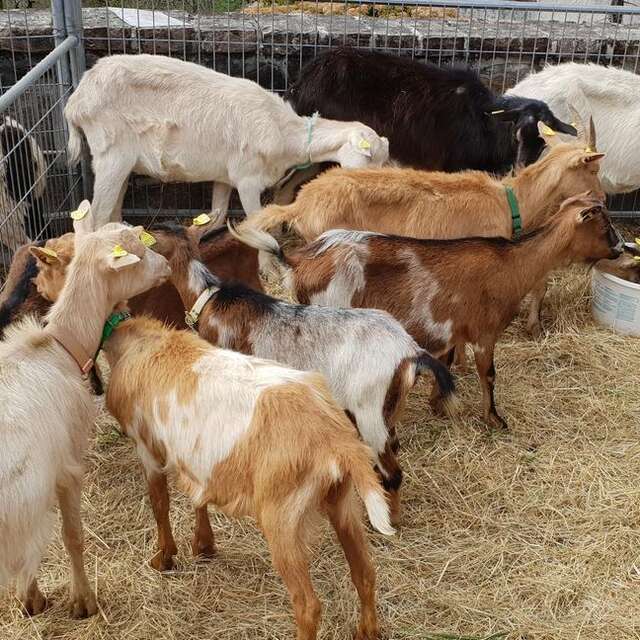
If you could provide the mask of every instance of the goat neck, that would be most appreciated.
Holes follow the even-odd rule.
[[[500,269],[502,273],[506,274],[505,281],[511,282],[516,291],[519,298],[523,298],[547,273],[564,264],[570,256],[571,243],[574,236],[574,225],[571,216],[566,215],[561,218],[526,236],[520,241],[509,244],[504,255]]]
[[[112,305],[109,300],[106,282],[90,261],[74,260],[70,265],[65,285],[61,292],[58,300],[52,307],[47,317],[48,325],[54,328],[60,327],[65,333],[70,333],[89,356],[93,357],[100,345],[104,324],[112,310]]]

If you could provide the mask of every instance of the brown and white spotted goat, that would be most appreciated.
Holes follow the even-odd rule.
[[[433,372],[444,401],[449,405],[454,389],[453,381],[447,368],[419,347],[398,321],[384,311],[365,309],[337,309],[287,303],[239,284],[227,283],[199,260],[198,246],[203,227],[165,224],[151,230],[157,242],[152,247],[168,259],[172,268],[171,282],[178,291],[187,310],[197,308],[196,322],[199,335],[214,345],[273,360],[299,370],[315,370],[325,375],[333,396],[356,425],[363,439],[374,451],[376,464],[384,487],[389,492],[393,522],[398,524],[400,509],[399,490],[402,479],[402,471],[396,459],[396,425],[409,392],[420,374]]]
[[[493,358],[495,343],[517,313],[520,302],[535,283],[546,277],[551,270],[571,262],[616,257],[622,250],[622,240],[611,224],[602,203],[589,192],[566,200],[546,225],[516,241],[499,238],[475,238],[452,240],[424,240],[366,232],[338,230],[328,232],[300,250],[285,257],[273,236],[245,228],[242,235],[249,244],[264,251],[261,259],[266,266],[275,259],[280,267],[284,266],[292,290],[301,302],[342,307],[370,307],[386,310],[399,320],[420,346],[440,357],[451,358],[455,344],[468,343],[472,345],[483,392],[484,419],[492,426],[505,427],[505,422],[496,412],[493,393],[495,374]]]
[[[166,473],[172,472],[197,509],[211,503],[230,516],[253,515],[268,541],[274,565],[288,588],[297,621],[297,640],[315,640],[322,609],[309,578],[308,547],[313,523],[321,513],[329,519],[344,550],[361,603],[361,617],[356,638],[366,640],[379,638],[375,599],[375,576],[355,492],[363,499],[372,527],[385,534],[393,534],[386,496],[372,467],[371,450],[359,440],[355,429],[331,394],[321,374],[293,370],[268,361],[213,347],[193,333],[169,329],[158,321],[142,317],[123,321],[103,346],[111,369],[106,405],[135,443],[144,468],[158,529],[160,558],[168,563],[177,551],[170,524]]]

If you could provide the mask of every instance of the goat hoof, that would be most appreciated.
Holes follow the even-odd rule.
[[[88,618],[96,614],[98,609],[95,595],[90,591],[84,594],[79,594],[71,599],[69,606],[70,617],[76,619]]]
[[[354,633],[353,640],[379,640],[381,637],[377,627],[370,628],[372,627],[365,628],[361,627]]]
[[[35,616],[45,611],[48,605],[47,600],[38,589],[36,593],[30,596],[21,602],[23,613],[26,617]]]
[[[165,554],[164,550],[159,550],[150,561],[150,565],[156,570],[160,572],[168,571],[172,569],[174,565],[173,560],[173,556],[170,554]]]
[[[527,326],[527,330],[529,335],[532,339],[537,339],[541,337],[543,333],[543,328],[541,322],[536,322],[538,323],[532,324]]]
[[[503,418],[497,414],[491,414],[486,420],[487,425],[495,430],[508,431],[509,429],[507,422]]]
[[[212,543],[203,543],[194,541],[192,544],[192,549],[193,557],[197,560],[209,560],[215,558],[217,554],[216,546]]]

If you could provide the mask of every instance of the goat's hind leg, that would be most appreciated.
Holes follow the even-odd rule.
[[[70,615],[74,618],[83,618],[94,615],[97,611],[97,605],[95,596],[90,586],[84,567],[84,552],[83,529],[80,510],[81,506],[81,478],[73,477],[57,488],[57,492],[62,518],[62,535],[64,544],[71,561],[72,577],[70,600]]]
[[[199,558],[211,558],[215,557],[216,553],[215,541],[208,514],[207,505],[205,504],[195,510],[195,518],[196,522],[192,542],[192,552],[194,557]]]
[[[496,411],[494,395],[495,378],[494,353],[494,344],[485,344],[483,345],[474,345],[474,353],[476,365],[483,393],[483,414],[485,422],[491,427],[499,429],[508,429],[508,425],[502,417]]]
[[[318,627],[321,615],[321,604],[313,588],[309,574],[308,543],[304,519],[306,512],[302,509],[297,519],[285,505],[265,505],[261,511],[260,522],[262,530],[269,545],[274,566],[281,576],[287,588],[294,611],[297,628],[296,640],[316,640]]]
[[[24,614],[30,616],[38,615],[44,611],[47,607],[47,600],[41,592],[38,586],[37,578],[28,571],[18,576],[16,588],[16,595],[21,605]]]
[[[543,330],[541,316],[543,300],[546,294],[548,284],[546,278],[536,284],[529,295],[529,300],[526,326],[529,334],[532,338],[537,338],[542,334]]]
[[[447,413],[443,402],[441,393],[436,380],[434,379],[429,401],[432,409],[437,415],[444,415]],[[449,368],[451,368],[454,358],[458,351],[458,345],[456,345],[442,355],[437,358]],[[462,353],[464,353],[464,343],[461,343]]]
[[[134,166],[135,158],[130,158],[126,154],[118,155],[115,151],[107,156],[94,158],[93,166],[95,177],[92,203],[91,207],[96,229],[111,221],[122,221],[122,203],[126,189],[126,182]]]
[[[359,626],[355,636],[355,640],[376,640],[379,636],[376,608],[376,578],[375,571],[370,555],[364,528],[361,519],[361,512],[352,487],[350,481],[334,487],[326,501],[326,507],[329,518],[341,545],[350,568],[351,577],[359,596],[361,607],[361,616]]]

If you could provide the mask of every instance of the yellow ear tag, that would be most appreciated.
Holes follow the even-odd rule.
[[[74,220],[80,220],[84,218],[90,210],[90,204],[88,200],[83,200],[80,204],[77,210],[71,212],[70,217]]]
[[[640,245],[640,238],[635,238],[635,242],[639,247]]]
[[[117,258],[122,257],[128,255],[128,252],[121,247],[121,245],[115,245],[112,251],[112,255]]]
[[[140,241],[145,245],[143,246],[149,247],[153,246],[156,242],[156,239],[149,233],[143,230],[140,235]]]
[[[596,150],[591,147],[588,146],[583,150],[587,153],[596,153]]]
[[[369,149],[371,148],[371,144],[366,139],[362,138],[361,138],[358,144],[359,148],[362,149]]]
[[[45,254],[53,258],[58,258],[58,255],[56,251],[52,249],[45,247],[44,247],[40,250]]]
[[[549,136],[555,136],[556,132],[545,124],[543,122],[542,124],[542,131],[544,135]]]
[[[211,220],[210,216],[207,213],[203,213],[193,219],[193,225],[197,226],[201,226],[206,224],[210,222]]]

